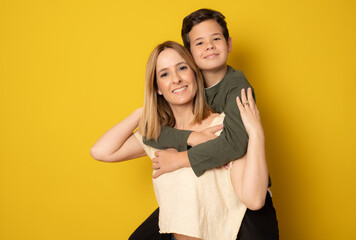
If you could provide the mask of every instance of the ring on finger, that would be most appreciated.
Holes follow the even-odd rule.
[[[247,102],[243,103],[242,103],[245,108],[246,105],[249,106],[249,103]]]

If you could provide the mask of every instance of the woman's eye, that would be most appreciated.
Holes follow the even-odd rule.
[[[178,70],[183,71],[185,70],[189,67],[185,66],[182,66],[178,68],[180,69]]]
[[[162,78],[166,77],[168,74],[169,73],[163,73],[159,76]]]

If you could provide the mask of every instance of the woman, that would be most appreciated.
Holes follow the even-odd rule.
[[[262,126],[259,118],[259,114],[252,97],[251,88],[246,92],[241,93],[243,105],[237,98],[237,104],[247,131],[250,137],[248,151],[245,157],[234,162],[227,171],[223,169],[209,170],[198,179],[188,165],[173,172],[165,174],[158,178],[153,180],[157,200],[160,206],[160,232],[173,233],[178,240],[189,239],[235,239],[246,208],[257,209],[265,199],[268,183],[268,175],[264,152],[264,139]],[[209,108],[205,101],[203,79],[190,54],[183,46],[173,42],[166,42],[156,47],[152,53],[147,64],[145,101],[143,109],[137,110],[102,136],[94,145],[91,150],[92,156],[98,160],[111,162],[127,160],[147,155],[153,159],[156,149],[145,146],[142,142],[142,136],[151,139],[157,139],[161,131],[161,127],[166,125],[180,129],[199,131],[211,126],[217,126],[223,122],[224,115],[215,113]],[[132,133],[139,124],[139,133]]]

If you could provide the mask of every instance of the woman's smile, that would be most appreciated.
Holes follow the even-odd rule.
[[[172,92],[175,93],[181,93],[187,89],[188,87],[188,85],[184,86],[173,90]]]

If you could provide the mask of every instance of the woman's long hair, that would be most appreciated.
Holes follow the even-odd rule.
[[[197,92],[193,102],[193,112],[194,116],[192,124],[201,123],[205,118],[209,116],[211,109],[206,102],[203,77],[201,73],[188,50],[178,43],[171,41],[166,41],[155,48],[148,59],[146,71],[146,80],[143,113],[139,123],[139,133],[149,139],[157,140],[160,134],[162,126],[166,126],[175,127],[175,119],[169,103],[164,99],[163,95],[159,95],[156,79],[156,66],[158,57],[161,52],[168,48],[174,49],[187,63],[192,70],[194,71],[197,84]]]

